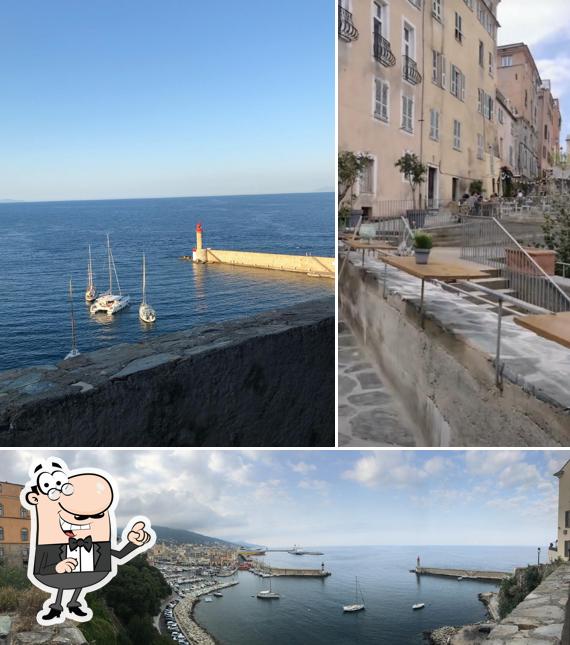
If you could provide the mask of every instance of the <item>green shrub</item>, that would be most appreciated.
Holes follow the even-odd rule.
[[[432,236],[428,234],[421,232],[417,232],[414,237],[414,247],[417,249],[423,249],[428,250],[432,248],[433,244]]]

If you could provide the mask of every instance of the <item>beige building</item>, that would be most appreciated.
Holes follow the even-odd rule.
[[[24,486],[6,482],[0,482],[0,563],[6,566],[18,568],[27,566],[29,552],[30,530],[30,519],[29,512],[21,506],[19,494]]]
[[[550,176],[560,154],[559,148],[560,144],[561,117],[558,99],[554,98],[551,92],[551,85],[550,80],[544,80],[539,91],[538,100],[538,130],[537,134],[538,144],[539,171],[541,176]]]
[[[339,77],[339,151],[366,152],[374,161],[356,187],[357,198],[353,203],[353,207],[371,215],[378,215],[380,200],[411,200],[410,187],[394,164],[406,151],[420,154],[421,103],[421,89],[425,81],[422,75],[422,34],[423,8],[420,0],[343,0],[339,5],[338,61]]]
[[[558,471],[553,475],[559,479],[558,521],[557,541],[549,550],[549,559],[554,560],[558,558],[562,558],[566,560],[570,560],[570,460]]]

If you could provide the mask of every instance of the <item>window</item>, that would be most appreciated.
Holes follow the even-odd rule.
[[[525,100],[524,98],[525,107],[529,106],[528,105],[528,92],[525,88]]]
[[[478,111],[481,115],[482,114],[484,113],[485,93],[482,89],[478,89]]]
[[[502,56],[501,59],[501,67],[508,67],[512,66],[512,56]]]
[[[511,144],[509,147],[509,163],[512,168],[513,165],[513,148]]]
[[[452,94],[464,102],[465,94],[465,77],[462,73],[460,69],[454,65],[451,65],[451,86],[450,90]]]
[[[408,23],[404,21],[403,29],[402,50],[402,54],[408,58],[415,59],[415,29]]]
[[[375,165],[374,160],[371,160],[364,168],[361,174],[360,179],[360,192],[364,194],[374,194],[374,169]]]
[[[488,58],[488,71],[491,76],[494,76],[494,60],[493,53],[489,51]]]
[[[3,516],[4,514],[4,509],[2,504],[0,504],[0,516]]]
[[[432,49],[432,82],[441,87],[444,88],[446,87],[446,60],[444,56],[440,53]]]
[[[461,150],[461,124],[458,120],[454,120],[453,127],[453,148],[457,150]]]
[[[388,83],[381,79],[376,78],[375,81],[375,93],[374,116],[379,119],[388,122],[389,118],[389,87]]]
[[[472,10],[473,10],[473,0],[464,0],[466,5]]]
[[[21,531],[21,541],[23,542],[27,542],[28,540],[28,529],[26,528],[22,528]]]
[[[455,15],[455,39],[462,44],[463,40],[462,23],[462,19],[461,15],[456,12]]]
[[[565,528],[570,528],[570,511],[566,511],[565,514]]]
[[[502,108],[500,107],[498,107],[497,114],[499,123],[502,124],[504,123],[504,113]]]
[[[502,136],[499,140],[499,156],[502,160],[503,156],[503,140]]]
[[[430,138],[436,141],[439,141],[439,111],[430,108]]]
[[[377,34],[381,36],[385,36],[387,29],[387,18],[388,6],[381,2],[374,2],[373,30],[374,34]]]
[[[28,519],[29,517],[29,511],[26,509],[22,507],[20,507],[20,518],[24,519]]]
[[[482,160],[484,157],[483,153],[484,145],[483,135],[481,134],[477,134],[477,158]]]
[[[441,21],[442,19],[442,0],[432,0],[432,14],[437,20]]]
[[[494,104],[493,98],[491,96],[487,96],[488,106],[487,110],[488,112],[488,116],[487,118],[492,121],[493,120]]]
[[[484,68],[484,45],[482,41],[479,41],[479,65]]]
[[[0,541],[4,541],[4,528],[2,527],[0,527]]]
[[[413,102],[413,98],[403,95],[402,98],[402,129],[408,132],[413,133],[413,111],[414,107]]]

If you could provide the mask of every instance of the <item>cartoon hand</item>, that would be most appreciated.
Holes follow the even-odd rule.
[[[145,526],[144,521],[137,521],[133,526],[127,537],[128,541],[134,544],[139,547],[147,543],[151,538],[150,534],[144,530]]]
[[[73,571],[77,566],[77,560],[72,558],[68,558],[59,562],[56,566],[55,569],[57,573],[69,573]]]

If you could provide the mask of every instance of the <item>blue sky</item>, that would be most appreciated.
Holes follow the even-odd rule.
[[[294,7],[264,0],[204,2],[181,0],[98,0],[94,2],[27,0],[5,0],[0,7],[0,74],[2,93],[0,104],[0,199],[64,199],[290,192],[328,189],[334,185],[334,7],[330,0],[310,0]]]
[[[536,0],[501,0],[498,9],[498,19],[502,26],[499,32],[498,43],[502,44],[524,42],[528,45],[534,57],[542,79],[551,79],[553,94],[560,99],[562,115],[561,145],[566,149],[565,139],[570,132],[570,2],[566,0],[543,0],[537,5]]]
[[[1,478],[24,484],[32,459],[56,455],[72,467],[95,466],[109,471],[120,483],[119,524],[138,512],[147,515],[155,524],[189,529],[218,537],[272,546],[308,546],[406,544],[413,545],[545,545],[557,538],[557,480],[553,475],[570,457],[570,451],[280,451],[76,451],[38,452],[20,451],[0,451]]]

